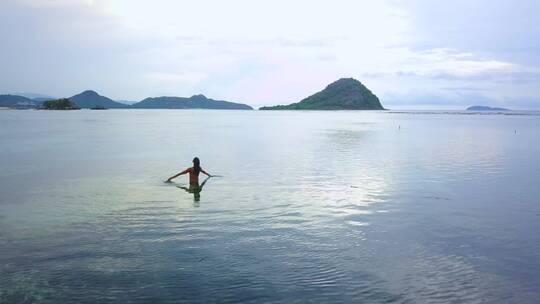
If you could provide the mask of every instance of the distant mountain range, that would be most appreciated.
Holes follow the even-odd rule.
[[[259,110],[384,110],[378,98],[358,80],[351,78],[342,78],[328,85],[325,89],[298,102],[287,105],[281,105],[269,107],[263,107]]]
[[[12,95],[16,95],[25,97],[31,99],[43,99],[48,100],[55,99],[55,97],[49,95],[37,93],[23,92],[15,92],[17,93],[12,93]]]
[[[195,95],[189,98],[181,97],[162,97],[148,98],[130,105],[118,102],[104,96],[99,95],[96,91],[88,90],[68,98],[80,108],[97,108],[101,107],[115,109],[223,109],[252,110],[253,108],[248,105],[244,104],[206,98],[204,95]],[[27,97],[16,95],[0,95],[0,107],[19,108],[19,109],[30,108],[40,108],[45,101],[50,100],[55,98],[40,97],[32,99]]]

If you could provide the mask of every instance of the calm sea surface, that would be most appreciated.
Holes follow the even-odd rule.
[[[540,115],[466,115],[442,113],[343,112],[284,112],[193,110],[13,111],[0,111],[0,303],[113,303],[239,302],[472,303],[539,303],[540,291]],[[193,156],[200,157],[203,169],[223,176],[207,180],[199,198],[179,187],[188,185],[185,175],[174,184],[162,183],[168,177],[190,166]]]

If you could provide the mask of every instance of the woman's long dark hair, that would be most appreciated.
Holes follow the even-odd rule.
[[[201,171],[200,162],[199,158],[197,157],[196,156],[193,160],[193,165],[194,173],[195,175],[199,175],[200,171]]]

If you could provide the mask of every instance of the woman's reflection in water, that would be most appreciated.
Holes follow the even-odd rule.
[[[207,177],[201,184],[197,183],[194,183],[190,184],[189,188],[184,186],[176,186],[179,188],[184,190],[189,193],[193,194],[195,203],[200,201],[200,193],[202,190],[205,184],[208,180],[211,177]]]

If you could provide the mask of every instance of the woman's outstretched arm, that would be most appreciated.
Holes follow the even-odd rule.
[[[208,177],[212,177],[212,175],[208,173],[201,168],[201,172],[208,176]]]
[[[171,180],[181,175],[185,174],[189,172],[190,168],[187,169],[167,179],[167,182],[171,182]]]

